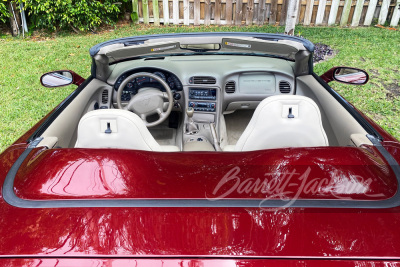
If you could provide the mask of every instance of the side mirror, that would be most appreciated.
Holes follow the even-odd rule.
[[[83,78],[79,75],[72,71],[68,70],[62,70],[58,71],[54,71],[43,74],[40,79],[41,84],[45,87],[51,87],[49,88],[57,87],[68,86],[66,85],[74,84],[79,86],[85,79]]]
[[[369,76],[366,71],[360,69],[348,67],[334,67],[329,70],[322,75],[320,77],[327,83],[334,80],[335,81],[347,84],[359,85],[363,85],[367,83],[369,79]]]

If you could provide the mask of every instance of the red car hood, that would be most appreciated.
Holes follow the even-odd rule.
[[[398,184],[395,174],[375,148],[330,147],[326,148],[281,149],[240,153],[161,153],[126,150],[88,149],[62,149],[48,150],[34,149],[23,162],[15,176],[12,189],[16,197],[33,205],[24,207],[17,207],[4,198],[5,187],[0,202],[0,235],[0,255],[11,257],[49,256],[54,257],[157,257],[278,258],[321,258],[327,256],[339,258],[357,258],[392,259],[400,257],[400,208],[360,208],[356,205],[347,208],[295,207],[291,201],[311,200],[315,201],[334,200],[358,203],[369,201],[378,204],[396,196]],[[227,200],[250,200],[262,203],[282,199],[290,203],[284,208],[271,208],[267,205],[243,207],[233,206],[214,207],[206,206],[193,207],[190,202],[198,200],[219,204],[220,198]],[[22,152],[22,148],[15,147],[2,154],[1,184],[12,164]],[[154,205],[149,207],[128,207],[106,204],[139,199],[155,200]],[[83,206],[79,208],[57,205],[66,201],[84,201],[89,200],[104,200],[99,207]],[[189,203],[188,207],[162,205],[163,201],[173,199]],[[53,207],[41,207],[39,203],[52,203]]]

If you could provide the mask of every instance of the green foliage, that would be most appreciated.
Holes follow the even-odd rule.
[[[111,24],[115,23],[120,13],[120,7],[121,3],[116,0],[106,0],[102,1],[92,0],[23,0],[25,3],[31,19],[34,24],[39,28],[45,28],[53,30],[71,27],[75,30],[77,29],[83,31],[93,29],[102,24]],[[128,0],[122,0],[125,2]]]
[[[7,2],[4,0],[2,1],[0,0],[0,21],[4,23],[6,22],[6,21],[9,17],[9,12],[6,5]]]
[[[139,21],[139,16],[138,12],[132,12],[131,14],[131,18],[132,22],[136,23],[137,22]]]

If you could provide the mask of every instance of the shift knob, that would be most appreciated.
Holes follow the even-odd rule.
[[[193,107],[188,107],[186,111],[186,113],[188,117],[188,118],[192,118],[194,113],[194,111]]]

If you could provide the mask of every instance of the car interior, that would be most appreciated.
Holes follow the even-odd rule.
[[[250,55],[216,55],[197,55],[146,57],[129,60],[116,61],[108,65],[107,72],[98,67],[98,73],[42,134],[43,139],[39,145],[51,148],[108,148],[133,149],[164,152],[195,151],[217,151],[234,152],[293,147],[350,146],[360,146],[371,143],[365,130],[343,106],[310,74],[299,75],[296,70],[296,61],[275,57],[265,57]]]

